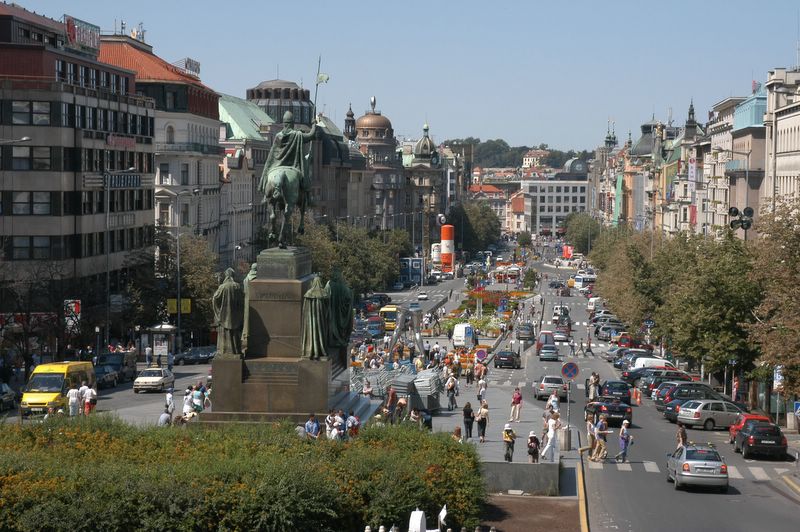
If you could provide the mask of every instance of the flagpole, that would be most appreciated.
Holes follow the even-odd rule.
[[[321,55],[319,55],[318,60],[318,68],[317,73],[315,79],[315,88],[314,103],[313,101],[314,107],[314,112],[315,114],[314,118],[316,121],[317,111],[317,97],[318,89],[320,82],[320,78],[319,78],[321,70]]]

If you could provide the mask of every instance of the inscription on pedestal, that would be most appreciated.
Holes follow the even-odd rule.
[[[290,248],[286,249],[272,248],[262,251],[258,256],[258,270],[257,279],[298,279],[310,274],[312,270],[311,255],[307,248]]]

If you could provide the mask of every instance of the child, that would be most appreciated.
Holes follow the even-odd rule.
[[[535,431],[530,431],[527,445],[528,446],[529,463],[539,463],[539,457],[540,441],[536,435]]]
[[[508,462],[512,462],[514,449],[514,445],[516,437],[517,437],[512,428],[510,424],[505,424],[504,430],[502,435],[505,448],[505,460]]]

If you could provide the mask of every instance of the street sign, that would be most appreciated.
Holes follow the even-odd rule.
[[[649,318],[643,321],[644,325],[648,328],[653,328],[655,325],[655,321]]]
[[[181,298],[181,314],[191,314],[191,298]],[[177,298],[167,298],[167,308],[169,314],[177,314]]]
[[[572,381],[577,377],[579,373],[579,369],[577,364],[573,362],[567,362],[562,365],[561,372],[562,376],[567,379]]]
[[[476,357],[479,361],[483,361],[487,356],[487,351],[484,349],[478,349],[476,352]]]

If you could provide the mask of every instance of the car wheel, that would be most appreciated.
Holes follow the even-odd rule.
[[[746,459],[750,458],[752,454],[748,447],[744,444],[741,449],[741,453],[743,458]]]
[[[712,419],[707,419],[704,424],[703,426],[705,431],[710,431],[714,429],[715,425],[714,420]]]
[[[734,453],[739,453],[740,451],[740,449],[737,443],[736,444],[736,440],[734,440]]]
[[[139,390],[135,388],[133,389],[134,393],[138,394],[139,392]]]

